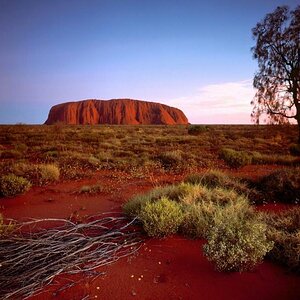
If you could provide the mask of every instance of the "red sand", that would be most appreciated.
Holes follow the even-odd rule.
[[[245,273],[220,273],[214,270],[213,266],[203,255],[201,249],[204,241],[187,240],[179,236],[173,236],[162,240],[152,239],[147,239],[137,254],[133,257],[122,259],[116,263],[101,269],[106,275],[93,280],[84,276],[68,277],[61,276],[42,293],[30,299],[81,299],[88,295],[87,299],[221,299],[300,299],[300,277],[289,273],[282,267],[266,261],[257,267],[254,271]],[[1,200],[1,213],[7,218],[21,219],[27,217],[60,217],[67,218],[75,212],[82,216],[120,209],[120,204],[129,199],[132,195],[143,192],[152,188],[154,184],[164,184],[178,181],[183,176],[171,177],[166,175],[158,177],[156,182],[146,179],[133,179],[122,173],[111,173],[103,170],[94,180],[85,180],[74,182],[65,182],[45,187],[35,187],[24,195],[14,198]],[[104,191],[96,195],[85,195],[76,193],[83,184],[93,184],[98,182],[104,187]],[[68,282],[75,282],[74,286],[60,292],[56,292]]]

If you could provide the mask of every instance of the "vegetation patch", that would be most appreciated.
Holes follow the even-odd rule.
[[[300,272],[300,207],[296,207],[280,213],[263,213],[264,219],[268,226],[268,233],[267,233],[269,240],[274,241],[274,246],[272,250],[269,254],[270,258],[280,263],[289,267],[292,271]]]
[[[230,148],[222,148],[220,152],[220,158],[221,158],[232,168],[238,168],[247,165],[251,164],[251,156],[247,153],[244,151],[237,151]]]
[[[43,185],[52,182],[59,180],[60,175],[60,171],[58,167],[56,165],[50,164],[40,164],[42,165],[38,165],[37,169],[39,174],[39,184]]]
[[[217,270],[222,271],[244,271],[253,269],[256,265],[258,263],[262,262],[263,258],[273,247],[273,242],[268,240],[266,235],[267,229],[267,225],[260,220],[253,214],[249,213],[249,208],[243,209],[237,212],[232,213],[232,211],[228,212],[226,208],[219,210],[214,219],[214,223],[207,235],[207,244],[205,244],[203,248],[205,256],[211,261],[213,262]]]
[[[155,202],[147,202],[143,207],[138,217],[141,221],[145,230],[149,236],[154,237],[161,237],[176,233],[183,219],[183,213],[180,205],[176,202],[172,201],[165,197],[163,197]]]
[[[6,197],[12,197],[16,195],[22,194],[29,190],[31,186],[31,183],[25,178],[17,176],[13,174],[8,174],[10,175],[5,175],[0,178],[0,195]]]
[[[300,200],[300,167],[294,168],[285,168],[274,172],[267,176],[261,178],[258,184],[258,188],[260,188],[264,194],[267,202],[274,201],[292,203],[298,204]]]
[[[192,125],[188,126],[188,134],[193,135],[198,135],[209,130],[209,127],[205,125]]]
[[[133,217],[137,217],[141,222],[145,230],[149,236],[161,237],[178,232],[186,236],[194,238],[207,238],[207,243],[204,247],[205,254],[215,265],[218,270],[223,271],[243,271],[251,269],[258,263],[261,262],[266,253],[272,249],[273,242],[267,239],[266,234],[267,226],[253,210],[246,196],[239,193],[232,189],[228,189],[218,186],[210,187],[199,184],[181,183],[181,184],[157,188],[144,195],[136,196],[122,207],[126,213]]]
[[[209,188],[213,188],[218,187],[222,189],[233,190],[239,194],[247,196],[252,203],[260,203],[264,200],[263,195],[246,181],[230,175],[218,170],[212,169],[204,173],[196,173],[188,175],[185,179],[185,182],[193,184],[198,184],[203,185]]]

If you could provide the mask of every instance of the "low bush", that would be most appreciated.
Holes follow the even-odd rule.
[[[190,125],[188,128],[188,134],[193,135],[198,135],[209,130],[209,128],[205,125]]]
[[[52,182],[59,180],[60,175],[60,171],[58,167],[56,165],[50,164],[41,164],[40,166],[39,164],[37,168],[39,180],[39,184],[43,185]]]
[[[11,197],[16,195],[21,194],[29,190],[31,186],[31,183],[26,179],[22,177],[17,176],[13,174],[8,174],[10,175],[5,175],[0,178],[0,195],[6,197]]]
[[[229,189],[233,189],[237,191],[238,192],[245,192],[245,193],[249,192],[248,188],[246,183],[242,182],[239,178],[233,177],[221,171],[212,169],[204,173],[192,174],[191,174],[185,178],[185,182],[187,182],[193,184],[199,184],[204,185],[210,188],[213,187],[221,187]]]
[[[172,234],[176,233],[183,219],[183,213],[180,205],[176,202],[172,201],[165,197],[163,197],[155,202],[147,202],[143,207],[138,217],[141,221],[143,223],[143,227],[149,236],[154,237],[161,237]]]
[[[294,157],[290,155],[266,154],[263,154],[259,152],[255,151],[251,153],[251,156],[252,164],[268,164],[287,165],[292,165],[298,163],[299,159]]]
[[[238,194],[242,194],[246,196],[254,203],[261,203],[263,200],[263,195],[253,187],[250,187],[249,182],[247,182],[218,170],[211,169],[204,173],[199,173],[191,174],[184,179],[185,183],[198,184],[203,185],[209,188],[219,187],[223,189],[230,190],[232,189],[238,193]]]
[[[164,169],[169,170],[176,169],[180,168],[183,162],[182,154],[184,154],[181,151],[177,150],[172,150],[174,151],[170,151],[164,152],[162,153],[157,156],[157,160],[161,163]]]
[[[232,168],[236,168],[251,164],[251,156],[247,153],[243,151],[238,151],[228,148],[222,148],[220,154],[220,158],[221,158]]]
[[[215,215],[212,228],[208,231],[207,238],[207,243],[203,247],[204,253],[207,258],[214,263],[217,270],[222,271],[244,271],[253,269],[257,263],[261,262],[266,254],[273,248],[273,242],[269,241],[266,235],[267,229],[267,225],[257,218],[255,216],[248,207],[244,207],[239,211],[233,211],[229,207],[229,211],[225,208],[219,210]]]
[[[204,238],[206,235],[211,225],[212,218],[215,212],[216,208],[216,204],[211,203],[213,202],[207,203],[202,202],[200,203],[196,203],[189,205],[185,207],[184,219],[181,226],[180,231],[182,234],[190,238]]]
[[[272,250],[269,254],[270,258],[280,263],[289,267],[292,271],[300,272],[300,207],[296,207],[280,213],[272,213],[268,212],[263,214],[264,220],[268,226],[268,238],[274,242],[274,246]]]
[[[261,262],[266,253],[271,250],[274,242],[266,237],[267,225],[259,215],[254,211],[245,195],[239,193],[233,189],[228,189],[218,186],[210,187],[199,184],[186,183],[168,186],[161,188],[157,188],[143,195],[138,195],[128,202],[123,207],[124,211],[129,215],[140,219],[146,232],[149,236],[160,237],[179,232],[186,236],[194,238],[207,238],[207,243],[204,247],[205,255],[215,264],[217,269],[221,271],[243,271],[251,269],[258,263]]]
[[[154,202],[163,197],[169,198],[174,201],[179,201],[184,195],[188,194],[188,190],[191,185],[182,183],[178,185],[170,185],[163,187],[158,187],[144,194],[137,195],[123,205],[123,211],[130,216],[139,216],[140,212],[144,205],[148,202]]]
[[[270,201],[275,201],[291,203],[299,203],[300,199],[300,168],[299,167],[295,168],[287,168],[275,171],[269,175],[262,177],[258,183],[258,188],[262,190],[265,195],[266,199]]]

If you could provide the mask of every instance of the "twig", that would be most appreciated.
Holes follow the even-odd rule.
[[[134,224],[135,220],[129,221],[126,217],[118,216],[110,216],[105,214],[91,217],[84,223],[77,224],[69,220],[61,219],[32,219],[22,222],[18,222],[14,221],[15,227],[14,232],[7,236],[0,237],[0,294],[3,299],[11,299],[20,298],[25,299],[37,293],[41,292],[44,287],[52,282],[57,275],[64,274],[72,274],[83,273],[91,275],[99,267],[113,263],[122,257],[131,255],[138,250],[142,242],[140,233],[134,229]],[[51,223],[57,226],[46,229]],[[104,273],[97,270],[98,275]]]

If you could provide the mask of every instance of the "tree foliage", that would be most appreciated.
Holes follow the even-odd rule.
[[[252,116],[253,120],[258,123],[261,116],[264,115],[270,123],[288,123],[291,119],[295,119],[300,127],[300,5],[293,10],[289,10],[287,6],[276,7],[274,12],[267,14],[263,20],[257,24],[252,30],[253,36],[256,41],[256,45],[252,48],[253,56],[258,62],[259,69],[254,78],[253,84],[257,91],[252,103],[253,107]]]

